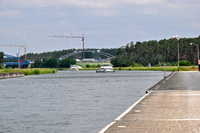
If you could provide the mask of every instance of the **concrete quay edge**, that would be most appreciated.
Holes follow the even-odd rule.
[[[150,93],[147,93],[132,105],[120,115],[115,119],[111,122],[98,132],[99,133],[103,133],[110,127],[114,124],[115,124],[115,122],[119,120],[129,112],[141,101],[152,92],[148,92]]]
[[[154,85],[148,89],[146,90],[146,94],[153,90],[155,87],[165,80],[170,78],[174,73],[175,73],[177,72],[173,72],[171,73],[167,76],[162,79]]]
[[[24,77],[24,73],[22,72],[18,72],[20,73],[0,73],[0,79],[6,79],[13,78]]]

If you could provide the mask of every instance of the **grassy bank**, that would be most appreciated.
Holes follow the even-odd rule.
[[[24,75],[31,75],[46,74],[53,73],[57,73],[57,70],[56,69],[44,68],[33,68],[31,69],[4,69],[0,70],[0,73],[11,73],[20,72],[24,72]]]
[[[164,71],[164,67],[114,67],[115,70],[134,70],[149,71]],[[198,66],[183,66],[179,67],[179,70],[178,70],[177,66],[167,66],[166,69],[166,71],[194,71],[198,71]],[[96,70],[99,68],[81,68],[83,69],[78,69],[81,70]]]
[[[104,64],[109,64],[111,63],[99,62],[79,62],[76,64],[84,68],[85,68],[87,64],[91,66],[91,67],[94,66],[98,66],[98,65],[102,66]]]

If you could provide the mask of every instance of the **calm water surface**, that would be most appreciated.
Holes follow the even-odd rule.
[[[95,71],[83,71],[75,72],[63,71],[56,74],[52,74],[33,76],[29,76],[21,78],[7,79],[0,80],[0,133],[33,133],[37,132],[44,133],[93,133],[97,132],[122,113],[130,106],[145,94],[145,91],[163,78],[163,72],[135,71],[118,71],[114,73],[95,73]]]

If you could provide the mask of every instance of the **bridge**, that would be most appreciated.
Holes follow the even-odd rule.
[[[6,54],[4,54],[4,60],[3,65],[6,67],[18,67],[18,57]],[[26,68],[30,67],[30,61],[21,59],[22,58],[19,58],[20,68]]]
[[[95,51],[85,51],[84,52],[85,53],[90,53],[95,54],[95,53],[103,56],[109,59],[112,59],[114,56],[110,54],[105,52],[102,52],[99,50]],[[78,54],[82,54],[83,52],[84,51],[74,51],[75,52],[69,53],[58,58],[60,59],[60,60],[71,57],[72,56]]]

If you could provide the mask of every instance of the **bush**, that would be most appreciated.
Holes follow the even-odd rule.
[[[40,71],[37,69],[34,70],[34,71],[36,75],[40,74]]]
[[[88,64],[86,64],[86,68],[90,68],[91,66]]]
[[[99,68],[102,66],[99,64],[96,66]]]
[[[142,65],[138,63],[132,63],[131,67],[142,67]]]
[[[54,68],[52,71],[52,73],[56,73],[57,72]]]
[[[122,70],[121,66],[120,68],[119,66],[118,70]]]
[[[4,66],[2,65],[0,65],[0,69],[4,69]]]
[[[94,68],[97,68],[97,65],[93,65],[90,67]]]
[[[185,60],[181,60],[179,63],[180,66],[191,66],[192,65],[189,61]]]

